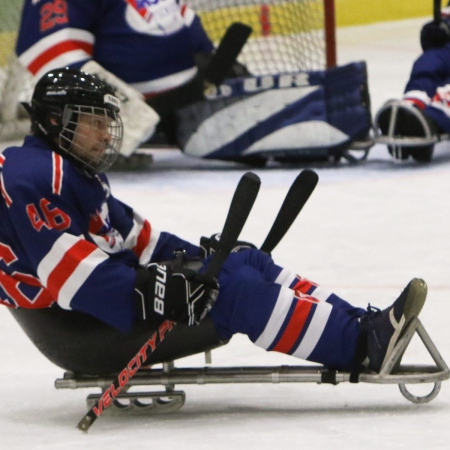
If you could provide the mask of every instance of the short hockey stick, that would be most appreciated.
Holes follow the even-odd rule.
[[[235,245],[248,217],[258,193],[260,186],[260,178],[252,172],[247,172],[242,177],[235,191],[220,238],[217,248],[204,274],[211,277],[216,277],[229,254]],[[170,321],[165,321],[144,345],[119,374],[112,384],[105,390],[100,398],[92,408],[86,413],[77,426],[80,430],[87,432],[95,421],[114,400],[141,366],[145,365],[146,360],[164,339],[167,333],[172,330],[174,323]]]
[[[317,173],[310,169],[306,169],[301,172],[294,181],[289,190],[270,230],[265,240],[260,249],[264,252],[271,253],[285,235],[306,203],[318,183],[318,177]]]
[[[222,39],[211,60],[205,70],[204,75],[205,79],[217,86],[221,84],[225,78],[227,73],[232,67],[252,32],[252,28],[244,23],[236,22],[230,25]]]
[[[214,54],[203,72],[199,72],[193,80],[185,85],[160,94],[150,99],[148,104],[152,107],[160,114],[166,113],[183,108],[205,99],[205,95],[212,85],[219,86],[223,81],[235,62],[240,52],[247,41],[253,29],[244,23],[235,22],[227,30]]]

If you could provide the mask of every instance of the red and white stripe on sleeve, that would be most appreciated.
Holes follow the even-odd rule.
[[[38,267],[37,272],[43,286],[47,288],[63,309],[71,309],[70,303],[72,299],[91,274],[98,266],[109,258],[107,254],[101,250],[94,244],[87,241],[82,236],[76,236],[64,233],[55,241],[51,249],[41,261]]]
[[[38,78],[44,75],[48,71],[58,67],[63,67],[92,58],[93,52],[93,47],[95,39],[93,34],[87,31],[75,28],[64,28],[40,40],[19,56],[20,62],[34,75]]]
[[[134,223],[132,228],[125,240],[124,245],[125,248],[132,249],[139,258],[140,265],[144,266],[149,263],[160,235],[160,232],[152,228],[149,222],[138,214],[139,213],[134,212]]]

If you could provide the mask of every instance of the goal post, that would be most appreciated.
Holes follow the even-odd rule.
[[[335,5],[334,0],[324,0],[324,36],[326,52],[326,67],[328,68],[333,67],[337,65],[336,33],[336,20]]]

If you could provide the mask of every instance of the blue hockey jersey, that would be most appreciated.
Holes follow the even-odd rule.
[[[47,308],[57,303],[62,308],[87,313],[124,332],[130,330],[135,319],[134,288],[137,267],[172,258],[174,249],[184,249],[188,256],[198,256],[200,248],[168,233],[156,231],[131,208],[113,197],[106,177],[103,173],[88,179],[69,161],[49,149],[45,142],[29,135],[21,147],[9,147],[0,156],[0,302],[10,307]],[[352,306],[334,294],[276,264],[268,254],[254,248],[232,253],[227,259],[218,276],[220,292],[209,314],[220,338],[226,340],[236,333],[246,334],[256,345],[267,350],[281,352],[343,370],[351,367],[360,329],[359,317],[366,311]]]
[[[411,101],[418,107],[424,111],[425,115],[432,119],[441,132],[450,133],[450,100],[449,96],[450,72],[450,43],[445,44],[447,45],[437,48],[433,48],[426,51],[414,62],[409,79],[406,85],[404,95],[404,99]]]
[[[198,256],[200,248],[169,233],[159,232],[151,227],[150,223],[126,205],[113,197],[106,177],[103,173],[88,179],[69,161],[49,149],[47,145],[36,137],[28,136],[21,147],[9,147],[0,156],[0,302],[12,307],[33,308],[45,308],[57,303],[60,307],[85,312],[123,331],[127,331],[135,319],[133,295],[137,266],[144,266],[150,262],[172,259],[174,250],[183,248],[189,256]]]
[[[178,0],[25,0],[21,23],[16,48],[16,52],[23,65],[38,78],[53,68],[75,65],[79,67],[92,58],[106,69],[132,86],[145,95],[149,95],[180,86],[191,79],[197,73],[193,55],[197,52],[212,52],[213,46],[202,26],[199,18],[194,11]]]

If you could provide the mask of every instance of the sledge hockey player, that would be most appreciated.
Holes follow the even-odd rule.
[[[401,100],[391,100],[384,104],[375,117],[375,127],[380,136],[381,142],[387,143],[389,151],[395,159],[406,160],[410,156],[415,160],[422,162],[431,162],[435,144],[439,139],[440,135],[450,133],[450,6],[441,10],[441,19],[439,23],[432,21],[425,24],[422,28],[420,36],[421,45],[423,52],[419,58],[414,62],[411,73]]]
[[[216,280],[208,278],[203,272],[214,245],[214,238],[202,240],[202,247],[190,243],[168,232],[159,232],[130,207],[114,198],[104,172],[119,154],[122,134],[119,100],[111,87],[96,77],[73,67],[48,72],[38,82],[28,109],[32,122],[32,134],[26,137],[22,146],[7,148],[0,156],[0,246],[2,253],[0,264],[0,302],[8,307],[35,311],[39,309],[62,310],[89,315],[123,333],[122,340],[129,339],[138,323],[154,330],[166,319],[191,325],[198,324],[207,314],[221,340],[226,341],[235,333],[244,333],[258,346],[320,363],[332,368],[357,372],[365,368],[378,372],[406,326],[422,309],[427,291],[425,281],[413,279],[393,304],[383,311],[370,307],[367,311],[353,306],[336,295],[276,264],[269,255],[243,242],[245,248],[230,254]],[[200,262],[200,271],[185,268],[183,263],[173,262],[174,254],[182,250],[185,259]],[[84,328],[83,335],[89,335],[89,329]]]
[[[49,70],[70,65],[98,75],[120,89],[123,102],[124,142],[121,154],[128,156],[157,129],[151,142],[176,145],[186,154],[203,158],[263,163],[272,157],[280,161],[339,159],[353,141],[366,139],[371,126],[365,63],[357,63],[325,71],[285,73],[252,77],[244,66],[237,63],[228,71],[224,68],[227,79],[220,88],[204,91],[205,71],[215,49],[204,30],[198,16],[181,0],[25,0],[16,51],[20,61],[30,72],[39,77]]]

